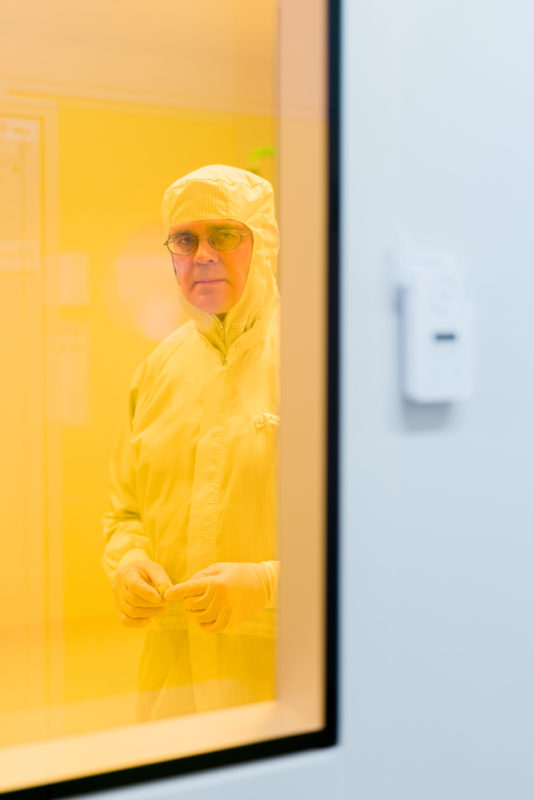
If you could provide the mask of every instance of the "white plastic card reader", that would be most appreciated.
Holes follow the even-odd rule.
[[[419,403],[446,403],[465,399],[472,395],[474,387],[474,322],[473,303],[467,295],[463,271],[452,256],[446,254],[407,252],[399,259],[401,334],[401,383],[403,396],[408,400]]]

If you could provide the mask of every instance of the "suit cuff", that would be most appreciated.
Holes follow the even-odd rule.
[[[117,569],[138,560],[146,559],[150,560],[150,556],[143,549],[139,548],[135,548],[125,552],[121,557],[118,563]]]
[[[277,608],[278,589],[279,569],[280,565],[280,561],[265,561],[260,563],[263,568],[264,579],[264,586],[266,594],[266,608]]]

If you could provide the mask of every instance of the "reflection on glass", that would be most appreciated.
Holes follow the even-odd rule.
[[[130,390],[129,414],[113,453],[111,507],[104,519],[106,543],[103,566],[113,581],[114,598],[124,625],[149,628],[140,663],[138,718],[147,719],[204,711],[274,698],[275,611],[278,575],[276,556],[276,442],[278,422],[278,370],[279,298],[276,279],[278,236],[271,183],[245,170],[219,165],[201,168],[174,182],[164,194],[162,213],[180,300],[189,320],[167,337],[138,367]]]

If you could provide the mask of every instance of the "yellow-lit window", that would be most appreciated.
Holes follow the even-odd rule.
[[[328,637],[327,598],[328,508],[327,467],[336,445],[328,435],[328,397],[335,398],[328,366],[329,281],[329,236],[336,222],[329,214],[328,22],[338,18],[326,0],[298,3],[287,0],[200,0],[195,3],[97,1],[85,6],[54,0],[44,5],[26,0],[3,4],[0,20],[0,268],[3,376],[0,471],[3,492],[0,699],[0,792],[72,780],[73,792],[93,776],[150,764],[157,776],[157,763],[222,752],[237,761],[242,746],[270,744],[271,752],[334,741],[334,640]]]

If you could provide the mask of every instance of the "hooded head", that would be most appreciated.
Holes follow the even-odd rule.
[[[234,305],[227,309],[223,323],[215,313],[203,310],[191,302],[180,288],[181,302],[202,333],[218,346],[229,347],[236,338],[249,329],[271,308],[278,298],[276,279],[276,257],[278,250],[278,230],[274,214],[273,190],[269,182],[254,174],[241,169],[220,165],[212,165],[198,169],[179,179],[166,190],[162,203],[162,216],[166,232],[182,224],[218,220],[232,220],[240,223],[250,230],[252,249],[248,271],[242,292]]]

